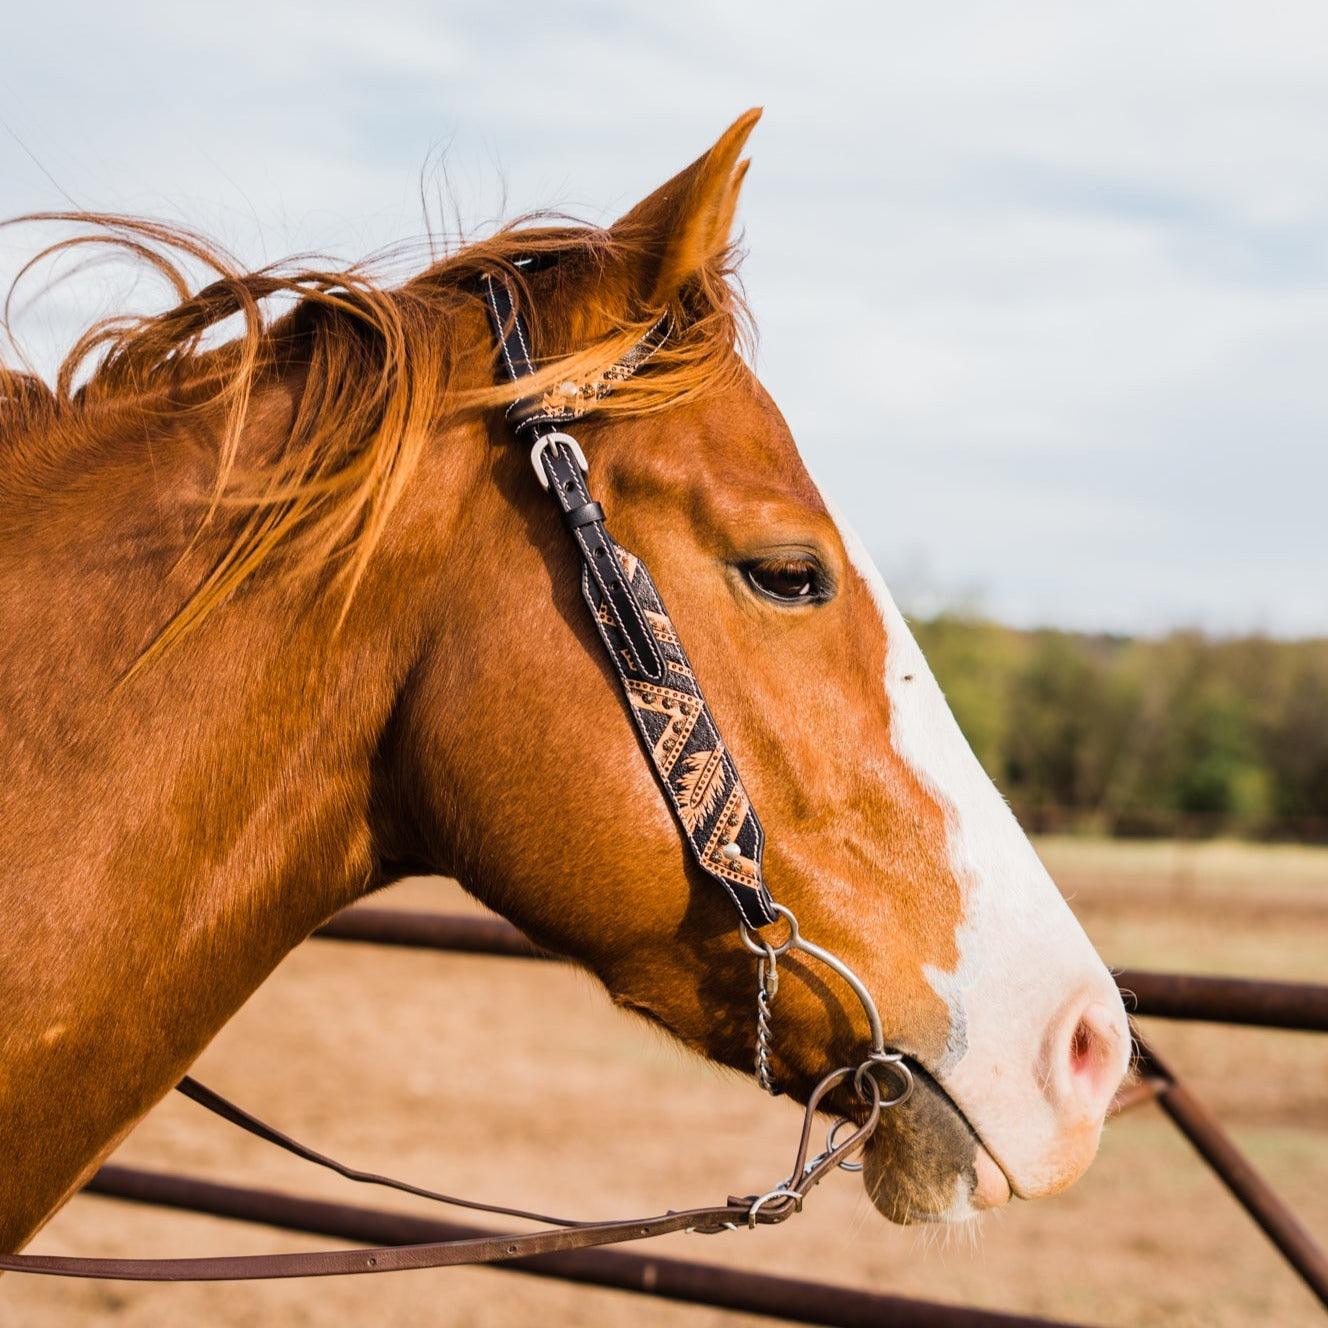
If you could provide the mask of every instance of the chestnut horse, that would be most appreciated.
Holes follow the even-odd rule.
[[[883,1119],[867,1149],[866,1181],[877,1208],[894,1220],[950,1219],[1061,1189],[1086,1169],[1129,1054],[1128,1028],[1114,983],[967,744],[877,571],[805,470],[782,416],[747,366],[730,234],[755,111],[740,118],[708,152],[608,229],[514,225],[393,286],[364,270],[244,269],[191,233],[116,218],[68,216],[150,264],[177,289],[168,313],[99,323],[72,349],[53,388],[14,370],[0,378],[0,912],[0,1251],[20,1248],[179,1077],[286,953],[342,906],[409,873],[449,874],[537,941],[586,965],[620,1006],[640,1013],[704,1056],[751,1071],[754,973],[727,900],[693,865],[649,769],[576,587],[574,555],[502,418],[515,388],[496,385],[494,345],[477,291],[483,273],[502,274],[533,321],[538,387],[555,395],[594,380],[666,310],[669,341],[576,426],[615,537],[651,567],[767,831],[766,879],[811,937],[860,973],[884,1015],[887,1039],[917,1067],[918,1091]],[[776,1009],[775,1079],[797,1097],[866,1044],[858,1003],[789,955]],[[193,290],[185,274],[206,261],[215,278]]]

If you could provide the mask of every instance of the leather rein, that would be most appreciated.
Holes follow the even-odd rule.
[[[801,1210],[805,1195],[834,1169],[862,1170],[851,1158],[868,1140],[883,1111],[907,1099],[914,1079],[901,1053],[887,1048],[877,1007],[865,985],[841,959],[802,937],[794,914],[773,900],[762,875],[763,830],[654,583],[642,562],[608,535],[604,510],[588,491],[588,463],[577,440],[562,429],[648,360],[670,333],[667,316],[652,326],[624,357],[588,386],[564,385],[560,392],[517,399],[505,414],[519,442],[529,447],[534,476],[555,504],[579,558],[581,591],[649,760],[696,865],[725,891],[737,911],[741,942],[758,960],[755,1078],[765,1091],[778,1093],[771,1071],[772,1015],[780,958],[794,950],[830,968],[844,980],[864,1008],[870,1031],[870,1048],[861,1063],[831,1070],[809,1094],[793,1164],[785,1179],[760,1195],[730,1196],[722,1203],[636,1219],[586,1222],[469,1200],[347,1166],[298,1142],[188,1076],[175,1087],[191,1100],[254,1136],[351,1180],[454,1206],[540,1223],[540,1230],[410,1245],[263,1255],[152,1259],[0,1254],[0,1271],[100,1279],[152,1281],[217,1281],[374,1273],[482,1263],[632,1241],[679,1231],[704,1233],[779,1223]],[[486,274],[480,283],[505,379],[515,385],[535,372],[527,329],[507,280]],[[862,1104],[862,1121],[846,1116],[835,1120],[822,1151],[811,1153],[816,1112],[827,1093],[849,1085]],[[782,921],[786,934],[776,942],[761,934],[761,929]],[[887,1095],[877,1075],[884,1070],[895,1082]]]

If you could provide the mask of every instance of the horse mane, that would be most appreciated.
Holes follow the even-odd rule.
[[[651,237],[535,214],[443,256],[402,281],[393,281],[384,258],[346,266],[301,257],[249,270],[214,242],[188,228],[106,213],[34,213],[17,220],[73,225],[75,233],[42,249],[19,270],[3,309],[6,335],[16,287],[37,265],[63,254],[110,248],[166,281],[176,302],[162,313],[108,315],[89,326],[67,350],[50,386],[19,356],[21,369],[0,362],[0,490],[41,498],[42,476],[60,473],[49,461],[78,447],[134,437],[216,439],[210,499],[200,506],[199,527],[226,521],[222,551],[186,601],[134,667],[172,647],[260,571],[277,562],[294,577],[329,570],[344,590],[342,617],[429,437],[444,425],[560,383],[594,381],[665,311],[635,307],[630,276],[652,262]],[[732,352],[750,346],[751,323],[735,278],[740,255],[732,248],[688,281],[668,309],[673,332],[646,372],[633,376],[596,404],[597,413],[636,414],[661,410],[713,391],[736,376],[739,360]],[[517,391],[488,373],[479,387],[458,383],[462,362],[474,363],[479,277],[499,273],[512,285],[531,326],[540,370]],[[255,464],[239,450],[263,390],[281,385],[295,395],[288,433]],[[546,314],[561,309],[556,328]]]

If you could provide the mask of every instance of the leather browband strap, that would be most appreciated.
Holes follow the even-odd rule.
[[[542,398],[517,400],[507,414],[519,439],[529,447],[541,480],[555,502],[580,556],[582,592],[622,689],[652,766],[698,866],[725,889],[744,922],[755,928],[774,922],[776,914],[762,874],[763,830],[657,589],[642,561],[614,541],[604,525],[604,510],[591,496],[579,446],[559,428],[569,415],[544,409]],[[486,275],[481,284],[499,349],[499,368],[514,385],[535,372],[527,330],[508,283]],[[662,319],[601,381],[621,381],[637,369],[661,345],[668,328]]]

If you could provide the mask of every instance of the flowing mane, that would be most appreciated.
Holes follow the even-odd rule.
[[[106,316],[88,327],[65,354],[51,387],[17,354],[22,370],[0,363],[0,510],[19,500],[25,507],[70,481],[69,459],[148,437],[216,440],[210,500],[199,508],[199,528],[228,515],[227,538],[210,571],[143,657],[165,651],[280,553],[283,571],[297,576],[331,568],[348,604],[430,433],[464,415],[511,401],[510,385],[460,385],[458,368],[477,354],[478,278],[501,272],[533,309],[559,309],[558,319],[532,328],[542,368],[528,390],[596,379],[663,313],[635,301],[625,275],[649,261],[650,237],[619,225],[610,231],[537,215],[509,225],[395,283],[375,261],[343,266],[293,259],[251,270],[194,230],[129,217],[81,212],[33,214],[19,221],[73,225],[76,233],[43,249],[22,268],[5,303],[5,333],[16,287],[41,262],[91,246],[120,252],[167,282],[177,302],[163,313]],[[733,350],[750,344],[750,320],[735,279],[740,255],[732,246],[690,281],[668,308],[674,333],[646,372],[622,384],[596,410],[635,415],[675,405],[721,387],[737,370]],[[260,465],[241,457],[241,441],[254,424],[256,403],[265,390],[281,387],[293,398],[284,437],[267,444]],[[525,259],[538,259],[539,274],[527,275]]]

